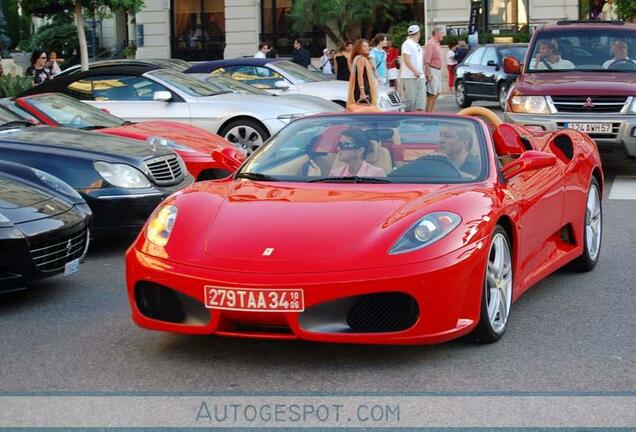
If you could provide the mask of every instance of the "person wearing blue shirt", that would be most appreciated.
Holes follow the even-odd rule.
[[[387,54],[384,48],[386,47],[388,41],[386,34],[380,33],[373,38],[373,42],[374,46],[370,52],[370,56],[373,60],[378,80],[381,85],[387,85]]]

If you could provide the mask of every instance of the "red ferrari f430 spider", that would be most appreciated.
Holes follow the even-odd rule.
[[[133,320],[143,328],[180,333],[351,343],[396,344],[436,343],[471,334],[481,342],[497,342],[508,328],[512,303],[534,284],[566,264],[577,271],[590,271],[597,265],[601,246],[603,173],[597,149],[590,137],[575,131],[537,132],[503,122],[484,108],[470,108],[454,116],[406,113],[338,114],[309,117],[294,121],[258,150],[228,179],[196,184],[166,199],[156,210],[126,255],[127,285]],[[475,116],[487,117],[491,127]]]

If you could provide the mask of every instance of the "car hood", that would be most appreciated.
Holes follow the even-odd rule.
[[[0,133],[0,146],[3,142],[12,144],[36,146],[41,147],[41,151],[60,150],[69,153],[75,153],[84,157],[102,158],[108,160],[123,158],[144,159],[148,157],[158,156],[174,153],[170,150],[159,148],[155,151],[149,146],[130,139],[65,128],[56,128],[45,126],[35,126],[37,127],[20,128],[2,131]]]
[[[604,72],[544,72],[542,73],[528,73],[521,76],[518,82],[517,89],[524,95],[614,95],[620,96],[636,95],[636,73]]]
[[[282,100],[287,101],[291,104],[294,104],[299,101],[305,101],[314,105],[323,111],[330,112],[340,112],[344,111],[344,107],[325,99],[316,96],[304,94],[288,94],[290,95],[284,94],[274,95],[278,100]]]
[[[226,94],[199,98],[199,102],[215,104],[217,106],[223,106],[226,110],[231,109],[235,111],[243,112],[247,110],[259,112],[265,118],[274,118],[279,115],[284,114],[295,114],[299,113],[304,114],[324,112],[328,112],[332,109],[325,109],[323,105],[319,105],[311,101],[300,99],[290,99],[274,97],[262,95]]]
[[[269,183],[244,180],[233,180],[224,182],[204,182],[196,184],[175,198],[179,213],[167,254],[176,260],[196,265],[232,271],[247,271],[261,273],[296,272],[300,263],[305,271],[317,271],[380,267],[410,260],[422,261],[421,254],[403,254],[395,258],[388,256],[389,249],[415,222],[430,211],[463,208],[466,219],[480,221],[485,208],[490,209],[490,202],[483,201],[486,194],[470,193],[477,186],[457,185],[360,184],[329,184]],[[270,247],[275,251],[269,256],[264,256],[264,251]],[[458,233],[459,247],[465,235]],[[468,199],[472,204],[461,204]],[[206,235],[189,235],[198,232]]]
[[[0,175],[0,209],[14,209],[32,206],[52,198],[52,196],[42,191]]]
[[[223,138],[198,127],[192,126],[182,123],[167,121],[145,121],[143,122],[133,123],[117,127],[101,129],[97,132],[132,138],[140,140],[145,140],[152,136],[162,137],[191,148],[207,156],[219,148],[233,147],[231,143]]]

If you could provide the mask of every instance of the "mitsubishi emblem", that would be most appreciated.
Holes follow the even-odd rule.
[[[273,254],[274,250],[274,248],[267,248],[263,251],[262,256],[271,256]]]
[[[593,103],[591,97],[588,97],[583,105],[583,108],[594,108],[595,105]]]
[[[72,246],[72,242],[70,239],[67,244],[65,249],[67,254],[67,256],[71,254]]]

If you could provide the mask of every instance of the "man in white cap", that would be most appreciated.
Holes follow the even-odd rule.
[[[320,70],[321,70],[323,74],[333,74],[331,64],[331,53],[330,49],[326,48],[323,51],[323,55],[320,59]]]
[[[419,44],[421,34],[419,25],[412,25],[408,27],[408,37],[402,45],[401,49],[402,57],[402,63],[400,71],[401,82],[403,87],[403,97],[407,111],[425,111],[426,83],[423,68],[423,52],[422,48]]]

